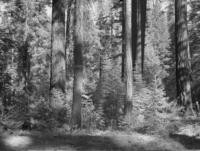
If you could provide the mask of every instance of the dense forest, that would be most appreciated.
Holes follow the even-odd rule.
[[[103,150],[114,151],[146,151],[150,150],[161,151],[178,151],[200,149],[200,54],[200,0],[195,0],[0,0],[0,151],[26,151],[30,150],[41,151],[49,151],[53,150],[60,151],[97,151]]]

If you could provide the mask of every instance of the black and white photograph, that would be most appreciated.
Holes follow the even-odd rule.
[[[200,151],[200,0],[0,0],[0,151]]]

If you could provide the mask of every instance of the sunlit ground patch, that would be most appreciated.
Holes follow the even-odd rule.
[[[32,144],[32,139],[30,137],[26,136],[9,136],[5,137],[3,141],[4,141],[5,145],[12,148],[23,148],[27,147]]]
[[[35,149],[29,149],[26,151],[77,151],[77,150],[70,147],[65,147],[61,148],[57,147],[58,148],[53,147],[55,148],[49,148]]]

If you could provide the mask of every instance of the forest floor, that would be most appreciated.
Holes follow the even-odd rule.
[[[101,132],[94,134],[89,135],[79,133],[75,134],[62,135],[58,135],[39,133],[33,132],[35,133],[29,133],[21,135],[2,135],[0,143],[0,151],[181,151],[200,150],[200,139],[184,135],[178,135],[178,134],[167,137],[163,137],[159,136],[136,133],[127,134],[119,132]]]

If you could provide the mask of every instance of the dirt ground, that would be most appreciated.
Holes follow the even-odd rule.
[[[155,136],[147,135],[136,133],[129,134],[117,133],[111,132],[113,133],[109,133],[103,132],[105,133],[97,133],[92,135],[80,134],[57,135],[38,133],[33,134],[15,135],[2,135],[0,143],[0,151],[169,151],[200,150],[200,139],[192,137],[181,135],[172,135],[168,138],[164,138],[159,136]]]

